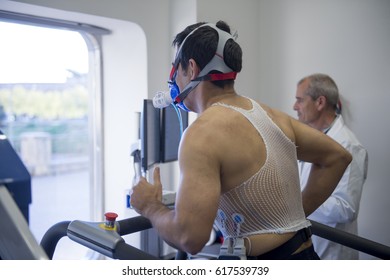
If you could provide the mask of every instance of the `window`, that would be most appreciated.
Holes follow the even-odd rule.
[[[32,179],[32,202],[30,206],[29,227],[39,242],[44,234],[52,225],[62,221],[77,219],[91,221],[99,219],[102,215],[103,203],[101,111],[99,35],[94,34],[94,27],[89,30],[78,30],[77,25],[69,24],[69,28],[63,28],[67,23],[61,22],[61,30],[57,23],[35,18],[16,23],[5,21],[0,16],[0,62],[0,128],[8,138],[30,172]],[[77,259],[87,257],[88,249],[63,237],[58,246],[53,257],[60,259]]]

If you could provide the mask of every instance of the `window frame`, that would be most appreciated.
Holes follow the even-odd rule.
[[[104,213],[104,140],[103,113],[103,86],[102,63],[103,62],[101,49],[102,36],[110,34],[111,30],[83,23],[56,19],[36,16],[31,15],[0,10],[0,21],[51,28],[64,29],[79,32],[84,39],[86,43],[88,51],[89,70],[88,75],[88,91],[91,98],[89,98],[89,129],[90,141],[89,146],[90,164],[89,168],[90,180],[90,213],[92,221],[100,221]]]

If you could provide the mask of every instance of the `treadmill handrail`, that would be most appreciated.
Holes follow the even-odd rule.
[[[68,235],[68,228],[72,221],[64,221],[56,224],[51,227],[44,235],[40,243],[40,244],[46,253],[50,261],[53,257],[55,249],[58,243],[61,238]],[[114,259],[131,260],[155,260],[160,259],[132,246],[124,242],[118,242],[113,250],[112,255],[104,254],[110,258],[113,257]],[[120,221],[118,221],[119,225],[119,235],[125,235],[152,228],[152,226],[149,220],[141,216],[137,216],[137,217],[125,219]],[[84,243],[79,243],[87,247],[89,247]],[[94,250],[97,248],[89,248]],[[73,241],[77,242],[76,240],[72,239]]]
[[[348,247],[379,258],[381,259],[390,260],[390,247],[384,245],[362,237],[340,230],[314,221],[310,220],[312,227],[312,233],[318,236],[340,244]]]
[[[390,260],[390,247],[384,245],[362,237],[310,220],[312,227],[312,233],[318,236],[340,244],[373,256],[381,259]],[[70,223],[69,221],[65,221],[56,224],[47,231],[43,237],[40,244],[43,248],[50,259],[52,259],[56,245],[61,238],[67,235],[67,229]],[[139,216],[118,221],[119,225],[119,235],[126,235],[152,228],[152,224],[147,218]],[[150,259],[158,259],[158,258],[123,242],[119,242],[114,254],[114,258],[131,260]]]
[[[40,244],[46,253],[49,259],[52,260],[57,244],[62,237],[67,236],[67,229],[70,223],[70,221],[64,221],[56,224],[49,228],[44,235],[41,240]]]
[[[129,218],[121,220],[118,221],[119,225],[119,232],[118,232],[121,236],[126,235],[145,230],[150,229],[153,227],[150,221],[146,218],[142,216],[137,216],[135,217]]]

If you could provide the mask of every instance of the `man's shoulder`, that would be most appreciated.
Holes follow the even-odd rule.
[[[358,158],[356,157],[359,156],[359,158],[367,158],[368,154],[367,150],[356,137],[352,132],[352,131],[343,130],[333,137],[331,137],[346,149],[352,154],[354,158]]]
[[[341,116],[339,118],[338,125],[336,122],[336,125],[329,131],[328,136],[329,136],[344,146],[346,145],[361,146],[363,147],[356,135],[345,123]]]

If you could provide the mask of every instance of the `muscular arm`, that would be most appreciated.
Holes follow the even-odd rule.
[[[350,222],[356,219],[358,214],[362,191],[364,182],[365,182],[367,169],[368,159],[366,150],[360,145],[345,143],[339,143],[344,147],[353,155],[353,159],[331,196],[322,204],[316,212],[310,217],[317,221],[328,224],[343,223]]]
[[[296,120],[291,119],[292,126],[294,130],[298,159],[303,161],[312,163],[312,167],[307,182],[307,184],[302,193],[302,197],[304,209],[306,216],[310,215],[314,211],[331,195],[352,159],[351,154],[335,141],[324,134],[308,126],[303,124]]]
[[[175,209],[170,209],[166,207],[160,202],[159,193],[161,189],[160,177],[158,169],[154,172],[154,185],[149,184],[143,179],[134,187],[131,202],[133,206],[142,215],[149,219],[160,236],[169,244],[178,249],[194,254],[200,251],[209,239],[214,220],[216,215],[220,191],[220,177],[219,166],[213,155],[212,147],[207,143],[209,136],[203,134],[196,129],[196,125],[188,128],[182,140],[179,155],[179,163],[181,176],[179,188],[177,194]]]

